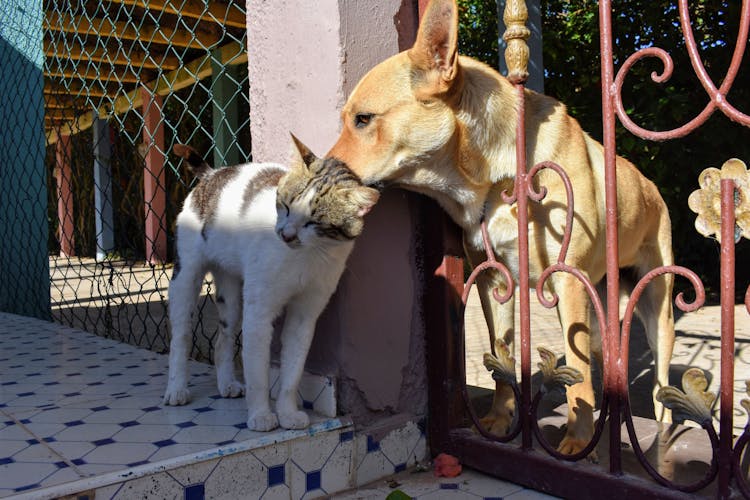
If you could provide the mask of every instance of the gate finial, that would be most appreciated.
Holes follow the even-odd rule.
[[[530,30],[525,26],[528,19],[528,12],[525,0],[507,0],[505,7],[503,18],[506,28],[503,38],[507,44],[505,52],[505,59],[508,70],[508,79],[515,84],[524,83],[528,78],[529,47],[526,42],[530,36]]]

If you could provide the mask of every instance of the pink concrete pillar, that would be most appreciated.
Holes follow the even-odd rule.
[[[287,161],[291,150],[290,131],[319,155],[324,155],[336,141],[340,130],[340,111],[347,97],[362,76],[374,65],[412,44],[416,31],[416,0],[381,0],[377,2],[362,0],[247,0],[251,130],[254,161]],[[423,381],[422,320],[417,306],[422,284],[414,264],[416,243],[414,233],[419,206],[414,197],[402,192],[386,192],[367,219],[363,235],[359,237],[335,296],[319,320],[307,367],[311,371],[339,377],[339,410],[357,416],[378,412],[402,412],[413,415],[421,413],[426,394]]]
[[[166,222],[165,211],[166,203],[164,137],[164,128],[162,112],[162,97],[153,94],[145,87],[141,89],[143,102],[142,109],[144,123],[143,136],[145,169],[144,174],[145,237],[146,259],[150,264],[155,265],[165,262],[167,250],[166,239]]]
[[[58,234],[60,245],[60,256],[75,256],[74,219],[72,189],[71,144],[71,139],[69,135],[65,135],[59,134],[56,144],[56,166],[55,173],[57,185],[58,211],[58,219],[59,223]]]

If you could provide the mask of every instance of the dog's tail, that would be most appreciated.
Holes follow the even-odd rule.
[[[209,174],[213,171],[212,167],[205,161],[195,149],[188,145],[182,144],[175,144],[173,148],[173,152],[187,162],[189,168],[197,177],[201,179]]]

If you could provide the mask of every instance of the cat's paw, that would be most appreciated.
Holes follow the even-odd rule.
[[[280,412],[278,416],[279,420],[280,426],[287,429],[301,429],[309,427],[309,417],[304,411],[294,411],[285,413]]]
[[[164,396],[163,401],[165,405],[178,406],[187,404],[190,400],[190,390],[186,387],[168,387]]]
[[[277,415],[270,411],[262,411],[249,415],[247,421],[247,429],[254,431],[259,431],[264,432],[272,430],[279,426],[279,421]]]
[[[230,380],[228,383],[219,384],[218,389],[221,396],[225,398],[235,398],[240,397],[244,395],[244,385],[238,381],[234,380]]]

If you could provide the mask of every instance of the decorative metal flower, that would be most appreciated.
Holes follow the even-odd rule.
[[[725,162],[720,170],[712,167],[704,170],[699,177],[700,189],[695,191],[689,196],[688,203],[690,209],[698,214],[695,223],[696,230],[701,234],[707,237],[714,235],[720,243],[721,235],[721,179],[733,179],[736,186],[734,199],[735,203],[735,243],[742,237],[750,239],[750,175],[744,162],[738,159],[734,158]]]
[[[741,406],[745,409],[748,414],[748,425],[750,425],[750,399],[742,399],[740,402]],[[746,393],[749,397],[750,395],[750,380],[749,380],[745,382],[746,386]]]
[[[568,386],[583,382],[583,375],[577,369],[563,365],[557,368],[557,356],[551,351],[543,347],[538,347],[541,360],[538,365],[543,375],[543,382],[548,388]]]
[[[711,408],[715,399],[715,395],[707,390],[708,382],[702,369],[690,368],[683,373],[682,381],[683,391],[671,386],[663,387],[657,392],[656,399],[661,402],[668,408],[684,414],[688,418],[701,425],[711,420]]]
[[[490,353],[485,353],[483,359],[484,365],[489,372],[491,370],[493,379],[512,384],[516,384],[515,364],[515,360],[511,354],[508,345],[500,339],[495,340],[495,349],[498,356],[494,356]]]

